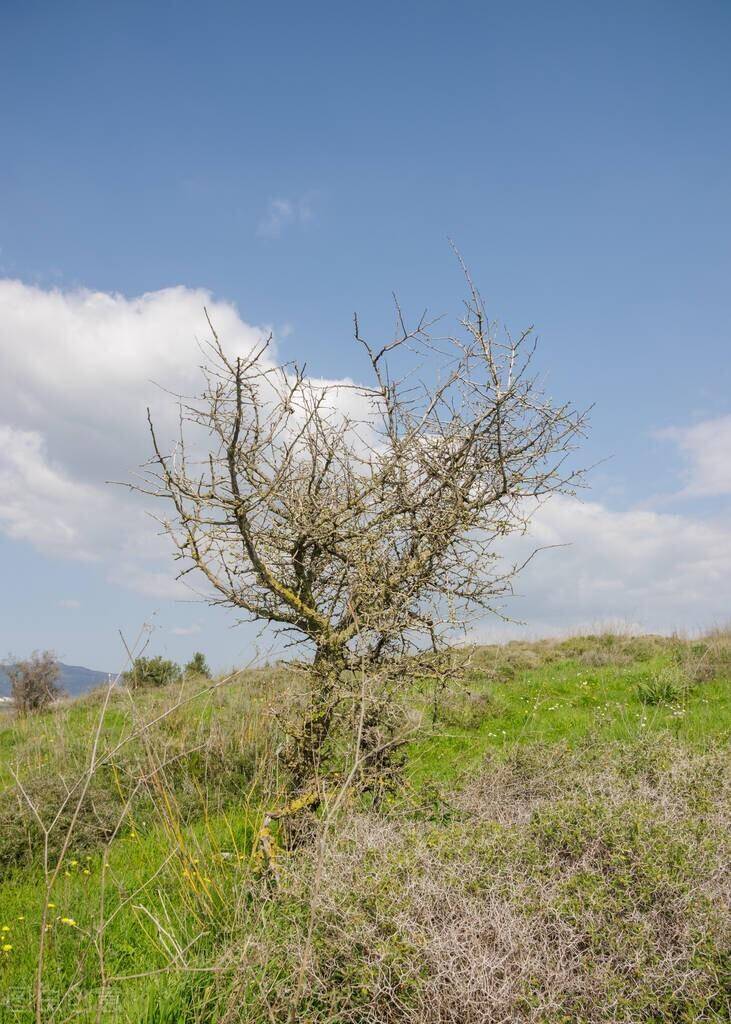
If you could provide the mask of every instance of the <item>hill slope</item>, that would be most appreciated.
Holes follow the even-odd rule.
[[[478,649],[461,688],[433,703],[415,691],[412,712],[428,711],[408,750],[403,783],[377,808],[348,797],[324,834],[321,819],[304,814],[294,849],[281,850],[276,884],[261,878],[256,851],[263,813],[281,800],[277,784],[282,738],[269,706],[291,700],[297,680],[284,667],[246,672],[218,687],[196,680],[150,692],[113,692],[105,711],[97,694],[35,718],[9,720],[0,735],[0,943],[0,978],[17,997],[16,1020],[30,1024],[40,936],[44,936],[48,1017],[133,1024],[252,1024],[295,1021],[383,1024],[599,1024],[728,1023],[731,1019],[731,758],[731,636],[689,643],[655,637],[606,636]],[[46,896],[39,817],[48,827],[50,862],[65,849],[63,863]],[[103,711],[98,768],[83,791],[95,729]]]

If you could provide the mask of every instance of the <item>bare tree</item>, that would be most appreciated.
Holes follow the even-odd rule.
[[[276,625],[312,646],[310,698],[298,729],[290,763],[298,787],[318,769],[336,720],[353,716],[352,705],[364,672],[379,679],[378,692],[370,697],[369,713],[381,721],[396,691],[404,686],[404,656],[444,650],[471,610],[497,611],[519,567],[501,565],[497,543],[510,534],[524,532],[537,502],[557,492],[570,493],[579,477],[565,462],[583,428],[586,414],[548,399],[531,367],[534,346],[530,329],[516,338],[496,333],[468,276],[469,296],[456,335],[441,338],[425,315],[409,329],[397,303],[394,339],[377,346],[366,341],[355,318],[355,338],[367,358],[368,384],[316,380],[295,364],[275,365],[268,356],[268,339],[243,358],[229,358],[212,325],[202,398],[180,400],[181,437],[170,455],[161,447],[150,419],[154,454],[145,491],[172,501],[173,515],[160,521],[175,541],[183,575],[195,569],[209,581],[211,602],[242,610],[248,617]]]
[[[57,659],[52,651],[34,652],[28,659],[17,661],[10,658],[5,670],[10,680],[12,699],[17,710],[23,714],[43,710],[65,693],[59,683],[60,670]]]

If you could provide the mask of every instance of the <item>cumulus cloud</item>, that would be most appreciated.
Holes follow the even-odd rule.
[[[157,598],[180,597],[169,546],[139,498],[104,483],[107,479],[129,480],[149,453],[144,407],[152,405],[162,432],[173,433],[176,427],[175,403],[155,387],[154,380],[175,392],[194,395],[200,388],[196,336],[207,337],[204,304],[231,354],[245,354],[266,332],[244,322],[231,304],[214,301],[206,291],[174,287],[135,298],[84,291],[49,291],[12,281],[0,281],[0,345],[4,371],[0,379],[0,532],[52,556],[97,563],[109,582]],[[570,545],[543,552],[524,570],[505,612],[527,622],[530,633],[543,634],[622,619],[656,631],[712,624],[731,603],[731,526],[724,521],[636,508],[617,511],[597,502],[558,498],[537,511],[530,538],[509,541],[505,556],[520,561],[532,546]],[[730,493],[731,416],[664,433],[688,459],[687,494],[717,495]],[[516,634],[518,627],[483,624],[477,633],[484,638]],[[352,392],[342,388],[343,403]]]
[[[280,237],[287,228],[298,225],[302,226],[310,222],[313,218],[313,214],[311,198],[306,197],[295,200],[284,198],[276,198],[270,200],[265,213],[257,227],[257,234],[261,237],[276,239]]]
[[[104,563],[109,580],[153,596],[178,596],[182,589],[172,581],[168,544],[159,535],[138,498],[105,483],[110,480],[130,481],[149,454],[145,407],[152,406],[162,437],[170,437],[176,429],[175,403],[154,384],[188,396],[200,389],[198,338],[209,337],[204,305],[233,355],[244,355],[269,332],[244,323],[232,305],[214,300],[207,291],[176,287],[132,298],[83,290],[46,290],[16,281],[0,280],[0,349],[4,366],[0,381],[0,529],[13,539],[26,541],[49,555]]]
[[[232,305],[213,300],[207,291],[175,287],[132,298],[82,290],[68,292],[32,287],[17,281],[0,281],[0,347],[3,357],[3,374],[0,383],[0,420],[15,427],[43,433],[51,459],[57,459],[78,478],[95,482],[124,473],[139,463],[140,452],[147,452],[145,406],[158,405],[160,416],[170,409],[153,382],[185,395],[198,390],[200,356],[195,339],[210,337],[202,307],[207,306],[215,327],[234,356],[247,353],[265,332],[243,322]]]
[[[49,553],[89,561],[96,560],[103,525],[113,511],[111,501],[91,485],[72,478],[64,468],[53,464],[49,458],[44,437],[37,431],[27,431],[0,424],[0,527],[12,539],[29,541],[36,547]]]
[[[687,497],[705,497],[731,494],[731,414],[701,422],[686,428],[671,428],[658,432],[659,437],[675,442],[686,460],[686,486],[681,493]]]
[[[505,552],[517,562],[525,558],[535,546],[542,548],[518,578],[515,597],[503,609],[512,617],[524,621],[533,635],[559,634],[567,629],[592,630],[620,622],[637,629],[665,632],[677,629],[697,629],[718,623],[731,604],[731,523],[640,509],[614,511],[599,503],[558,496],[543,506],[534,517],[530,537],[512,540]],[[477,636],[500,638],[525,634],[525,628],[492,622],[477,628]]]

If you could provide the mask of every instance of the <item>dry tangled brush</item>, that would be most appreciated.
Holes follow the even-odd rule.
[[[540,747],[519,751],[505,763],[490,763],[440,821],[386,819],[370,815],[350,816],[316,864],[309,853],[292,863],[267,911],[248,934],[245,955],[237,949],[237,979],[223,1019],[230,1022],[249,1020],[437,1024],[555,1024],[559,1022],[728,1021],[731,920],[728,760],[720,753],[692,754],[665,738],[629,750],[557,752]]]

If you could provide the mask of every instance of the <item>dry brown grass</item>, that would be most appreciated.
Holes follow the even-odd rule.
[[[676,661],[685,677],[692,683],[701,683],[722,676],[731,679],[731,627],[713,629],[697,640],[684,640],[674,637],[674,654]]]

